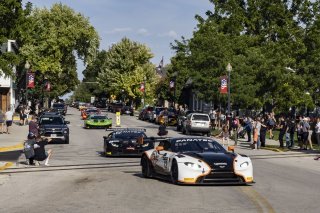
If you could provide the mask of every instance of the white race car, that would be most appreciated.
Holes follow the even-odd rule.
[[[141,159],[142,175],[147,178],[155,177],[168,180],[175,184],[246,184],[253,183],[253,170],[252,163],[249,157],[234,153],[234,147],[229,146],[227,151],[217,142],[210,138],[202,137],[189,137],[187,138],[174,138],[162,139],[156,148],[144,152]]]

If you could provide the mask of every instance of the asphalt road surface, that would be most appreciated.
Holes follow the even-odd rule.
[[[318,200],[320,196],[320,162],[315,161],[310,157],[306,157],[262,155],[252,150],[237,150],[252,156],[254,167],[254,177],[256,184],[249,186],[177,186],[170,183],[154,179],[142,179],[139,163],[140,158],[107,158],[101,155],[103,144],[102,137],[107,134],[104,130],[82,129],[83,122],[80,118],[80,112],[70,107],[69,112],[65,119],[70,121],[70,144],[52,144],[47,147],[53,149],[53,156],[49,167],[29,167],[24,165],[4,171],[5,173],[0,175],[0,212],[8,213],[15,212],[20,213],[29,212],[74,212],[78,213],[97,212],[221,212],[244,212],[248,213],[263,212],[279,212],[316,213],[320,212]],[[123,127],[147,128],[147,135],[156,135],[157,125],[137,120],[137,117],[121,116],[121,122]],[[173,129],[169,131],[169,136],[182,136]],[[115,121],[114,114],[109,113],[110,117]]]

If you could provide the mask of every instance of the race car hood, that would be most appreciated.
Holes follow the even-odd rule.
[[[219,171],[233,171],[233,163],[235,156],[231,153],[225,153],[205,152],[201,153],[193,152],[189,152],[187,153],[183,153],[183,154],[200,159],[207,163],[213,170]]]

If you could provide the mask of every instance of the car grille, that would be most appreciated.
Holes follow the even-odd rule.
[[[211,171],[211,173],[203,177],[198,178],[197,182],[200,183],[207,183],[226,184],[239,183],[243,183],[244,181],[241,177],[237,176],[234,172],[226,171]]]

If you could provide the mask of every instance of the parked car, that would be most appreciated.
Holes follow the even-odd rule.
[[[128,106],[123,106],[121,110],[121,114],[123,114],[133,116],[134,115],[134,111],[132,107]]]
[[[59,113],[60,113],[60,114],[65,116],[67,112],[67,105],[66,105],[63,103],[54,103],[52,106],[53,111],[55,111]]]
[[[121,110],[124,105],[123,103],[119,102],[115,103],[110,103],[107,108],[108,110],[109,111],[114,113],[119,112],[121,112]]]
[[[150,106],[146,106],[148,107],[143,108],[140,113],[138,118],[141,120],[148,121],[153,119],[153,117],[151,116],[153,116],[152,112],[154,108],[155,107]]]
[[[156,107],[153,112],[153,122],[156,122],[154,123],[159,124],[159,120],[160,112],[164,110],[166,108],[164,107]]]
[[[210,136],[210,130],[211,132],[210,123],[210,119],[208,114],[200,113],[190,113],[186,118],[183,123],[182,133],[183,131],[183,133],[188,135],[194,133],[201,133],[204,135]]]

